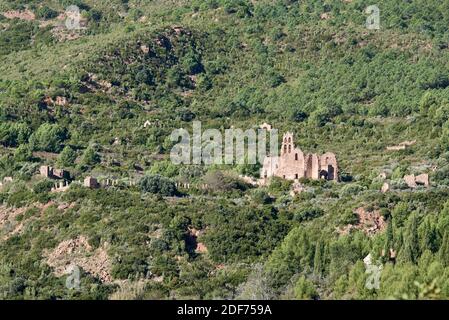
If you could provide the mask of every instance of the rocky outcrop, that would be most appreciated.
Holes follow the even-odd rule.
[[[111,263],[105,246],[95,249],[89,244],[85,236],[80,236],[77,238],[63,241],[55,248],[51,251],[46,251],[44,254],[48,265],[54,268],[54,273],[58,276],[66,275],[69,267],[75,265],[82,268],[85,271],[100,279],[103,282],[112,282],[112,277],[110,273],[111,267]]]
[[[429,175],[427,174],[421,174],[417,176],[413,175],[405,175],[404,178],[405,183],[411,188],[415,188],[419,185],[426,186],[424,187],[428,187],[430,186]]]
[[[349,234],[353,230],[359,230],[363,231],[366,235],[371,236],[384,231],[386,228],[386,223],[383,217],[378,210],[369,211],[362,207],[355,209],[354,212],[358,217],[358,223],[354,225],[348,225],[337,231],[341,234]]]
[[[386,182],[382,185],[381,192],[384,193],[385,193],[389,191],[390,189],[390,184],[387,182]]]

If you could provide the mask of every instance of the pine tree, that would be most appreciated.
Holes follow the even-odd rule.
[[[90,147],[87,147],[83,154],[82,163],[85,165],[91,166],[101,162],[101,160],[100,156],[95,150],[92,146],[88,146]]]
[[[439,257],[440,261],[443,265],[443,266],[448,267],[449,265],[449,231],[446,230],[444,234],[443,241],[440,247],[439,253]]]
[[[76,158],[76,153],[71,147],[67,146],[62,150],[58,158],[58,164],[62,166],[73,166],[75,162]]]

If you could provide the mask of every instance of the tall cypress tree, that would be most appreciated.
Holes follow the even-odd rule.
[[[330,257],[330,251],[329,244],[327,243],[325,243],[323,250],[322,260],[323,262],[322,268],[323,272],[323,274],[325,274],[329,273]]]
[[[394,248],[394,243],[393,224],[391,218],[388,222],[386,234],[386,238],[385,245],[384,249],[387,256],[388,256],[390,248]]]
[[[408,222],[403,244],[402,253],[402,258],[403,262],[409,262],[416,263],[419,256],[419,248],[418,225],[417,216],[415,212],[409,219]]]
[[[314,274],[318,276],[321,276],[323,271],[323,263],[322,246],[320,241],[319,240],[316,244],[315,248],[314,259]]]
[[[439,254],[439,258],[444,267],[448,267],[449,265],[449,231],[446,230],[444,233],[443,241],[440,247]]]
[[[429,221],[428,222],[427,220],[423,226],[422,238],[421,245],[421,252],[424,252],[425,250],[429,250],[432,252],[436,252],[437,249],[436,244],[436,231]]]

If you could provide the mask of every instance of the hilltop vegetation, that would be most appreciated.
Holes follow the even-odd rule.
[[[0,179],[11,177],[13,181],[0,186],[0,295],[7,299],[101,299],[248,298],[257,293],[259,298],[311,299],[371,299],[382,298],[415,299],[447,299],[449,295],[449,30],[449,1],[377,1],[381,14],[381,30],[368,30],[365,26],[367,1],[276,0],[126,1],[17,1],[0,1],[0,80]],[[334,151],[341,167],[340,182],[302,181],[307,191],[292,197],[289,182],[275,179],[270,186],[255,188],[239,178],[240,173],[258,178],[258,165],[176,166],[169,161],[171,131],[178,128],[192,129],[192,120],[201,121],[203,129],[254,128],[267,121],[281,132],[292,131],[300,148],[308,152]],[[58,274],[48,261],[51,254],[74,260],[74,252],[58,252],[59,244],[82,237],[88,238],[88,254],[82,258],[81,291],[65,289],[67,275]],[[115,186],[92,191],[74,182],[66,193],[51,192],[54,183],[37,175],[41,164],[66,168],[77,181],[89,176],[121,181]],[[366,288],[367,274],[362,260],[370,253],[374,263],[382,265],[379,290]],[[76,4],[81,11],[83,29],[71,32],[64,27],[64,9]],[[432,187],[411,190],[403,183],[403,175],[429,173]],[[355,210],[384,220],[384,227],[370,234]],[[416,140],[413,145],[401,151],[387,151],[385,147]],[[385,180],[392,184],[390,193],[379,191]],[[105,253],[98,263],[95,257],[98,252]],[[107,273],[108,282],[98,275]]]

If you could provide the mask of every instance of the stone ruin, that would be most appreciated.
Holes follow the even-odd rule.
[[[104,188],[113,187],[119,187],[129,185],[130,187],[135,186],[137,185],[137,181],[134,179],[125,179],[103,178],[96,178],[91,176],[87,176],[82,183],[84,187],[92,189]]]
[[[46,96],[48,97],[43,98],[42,102],[46,104],[48,106],[52,105],[63,106],[67,106],[68,104],[67,98],[62,96],[57,96],[55,99],[55,101],[52,97]]]
[[[115,179],[111,179],[107,178],[108,179],[103,180],[102,184],[107,187],[112,186],[118,186],[119,181]]]
[[[264,160],[263,167],[261,170],[261,175],[262,181],[274,176],[290,180],[297,180],[303,178],[315,180],[323,179],[331,181],[338,181],[338,164],[335,154],[328,152],[320,156],[316,154],[304,154],[303,151],[295,146],[292,133],[286,133],[283,137],[281,151],[281,155],[278,157],[271,157],[267,156]]]
[[[64,192],[68,190],[70,186],[69,182],[67,181],[60,181],[55,183],[53,189],[52,187],[51,192]]]
[[[178,189],[187,189],[187,190],[192,188],[201,190],[205,190],[209,189],[209,185],[207,184],[202,184],[196,185],[194,186],[189,183],[177,182],[176,181],[175,186]]]
[[[84,187],[90,188],[92,189],[96,189],[100,187],[100,184],[99,184],[97,179],[90,176],[87,176],[84,180],[84,184],[83,182]]]
[[[384,257],[386,256],[390,262],[395,263],[396,261],[397,252],[392,248],[389,248],[388,252],[385,252],[385,249],[382,249],[381,254],[382,257]]]
[[[419,185],[426,186],[424,187],[428,187],[430,186],[429,175],[427,174],[421,174],[417,176],[413,175],[406,175],[404,176],[404,180],[409,187],[411,188],[415,188]]]
[[[406,148],[411,146],[415,144],[416,142],[416,140],[412,140],[414,141],[406,141],[402,142],[398,145],[394,146],[390,146],[386,147],[386,150],[389,151],[396,151],[405,150]]]
[[[69,180],[71,179],[69,171],[62,169],[55,169],[49,166],[41,166],[40,169],[40,175],[46,178],[59,180],[60,179]]]

